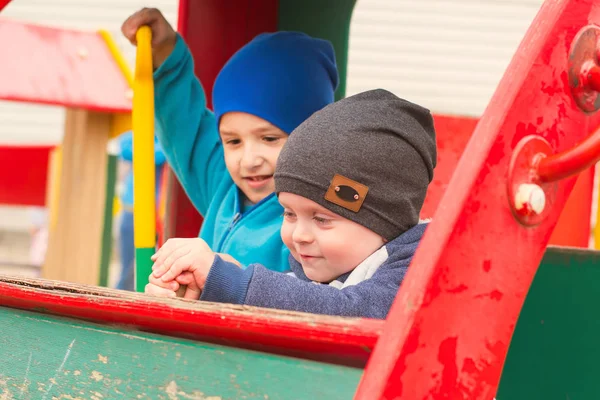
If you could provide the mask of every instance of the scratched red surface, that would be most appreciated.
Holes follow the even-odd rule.
[[[82,32],[48,27],[14,21],[0,17],[0,99],[73,107],[79,107],[99,111],[131,111],[131,101],[127,96],[128,86],[102,37],[97,32]]]
[[[577,32],[591,21],[600,22],[600,4],[589,0],[548,0],[542,7],[507,70],[468,145],[453,178],[415,257],[386,323],[385,329],[368,364],[357,394],[356,399],[492,399],[496,392],[503,364],[518,315],[556,221],[573,186],[575,178],[560,181],[558,198],[549,216],[538,226],[526,228],[516,221],[509,208],[506,180],[509,162],[515,145],[526,135],[542,135],[557,152],[571,148],[599,124],[597,116],[588,117],[578,110],[571,96],[566,70],[570,46]]]

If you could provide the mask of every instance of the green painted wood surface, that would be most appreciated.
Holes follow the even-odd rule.
[[[600,315],[597,311],[600,306],[600,252],[562,248],[548,248],[526,299],[512,339],[499,388],[497,400],[525,399],[564,400],[587,400],[600,399]]]
[[[0,399],[112,399],[116,398],[160,400],[189,399],[215,400],[236,399],[351,399],[356,389],[362,370],[268,354],[114,328],[36,313],[0,307],[0,324],[2,331],[0,338]]]
[[[147,284],[149,283],[149,278],[152,272],[152,268],[153,262],[151,259],[152,255],[156,252],[156,248],[150,247],[152,248],[135,248],[135,290],[138,292],[143,293]]]
[[[105,202],[102,241],[102,246],[99,275],[99,286],[108,287],[110,262],[112,254],[112,239],[113,205],[116,186],[117,164],[117,156],[110,154],[108,156]]]
[[[302,31],[312,36],[329,40],[334,46],[339,74],[339,84],[335,94],[335,99],[338,100],[345,97],[346,89],[346,84],[350,23],[356,0],[279,0],[278,17],[278,30]]]

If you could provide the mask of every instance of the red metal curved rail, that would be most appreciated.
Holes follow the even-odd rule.
[[[537,171],[539,177],[542,182],[551,182],[566,178],[577,174],[593,165],[600,160],[600,130],[596,130],[595,132],[573,148],[561,153],[546,157],[539,162]]]
[[[590,167],[600,160],[600,130],[598,130],[574,147],[564,152],[547,157],[541,160],[538,166],[537,172],[539,177],[542,182],[550,182],[560,180],[576,174]],[[588,72],[585,78],[588,87],[600,93],[600,67],[594,65]]]

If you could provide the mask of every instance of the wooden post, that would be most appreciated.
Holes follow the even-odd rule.
[[[56,226],[51,225],[47,255],[42,271],[42,277],[49,279],[62,280],[70,282],[96,285],[98,282],[102,250],[102,237],[104,221],[107,169],[107,151],[112,115],[108,113],[93,112],[81,109],[67,109],[66,114],[65,133],[62,148],[62,162],[60,174],[58,202],[55,204]]]

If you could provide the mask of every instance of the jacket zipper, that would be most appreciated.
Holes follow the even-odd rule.
[[[234,216],[222,238],[218,248],[217,252],[221,252],[224,246],[226,241],[229,237],[229,234],[238,222],[244,217],[252,213],[256,209],[263,203],[269,200],[269,198],[275,194],[271,194],[260,201],[253,206],[248,212],[244,214],[238,211]],[[237,209],[239,210],[240,208],[238,205]],[[239,199],[238,204],[239,206]]]

